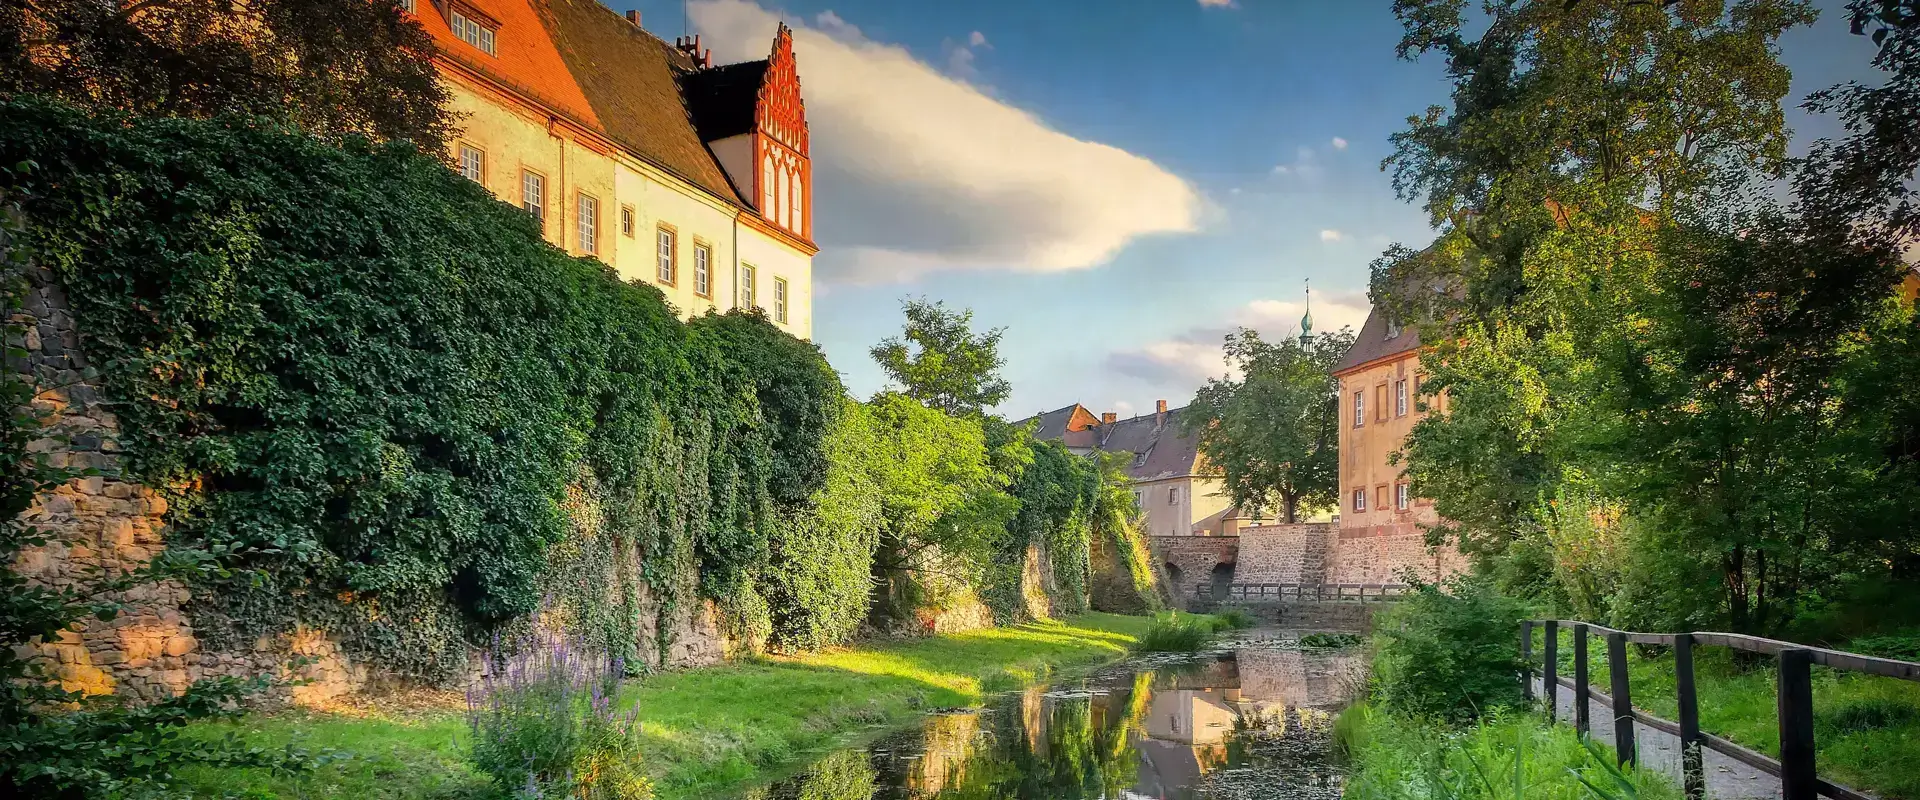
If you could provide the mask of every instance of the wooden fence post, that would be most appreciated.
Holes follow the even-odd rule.
[[[1674,653],[1676,676],[1676,694],[1680,743],[1682,748],[1683,784],[1688,800],[1704,800],[1703,749],[1705,745],[1700,733],[1697,696],[1692,655],[1693,637],[1691,633],[1682,633],[1675,636]]]
[[[1573,628],[1575,683],[1574,697],[1575,725],[1577,734],[1585,739],[1590,734],[1590,669],[1588,651],[1588,626],[1584,623],[1576,623]]]
[[[1615,632],[1607,634],[1607,644],[1615,744],[1618,763],[1623,766],[1636,762],[1637,754],[1627,661],[1627,639],[1624,633]]]
[[[1523,666],[1521,672],[1524,700],[1530,703],[1533,699],[1534,695],[1531,685],[1532,676],[1531,661],[1531,643],[1532,621],[1523,619],[1520,624],[1520,655]]]
[[[1778,652],[1777,699],[1782,787],[1782,797],[1786,800],[1817,800],[1814,729],[1811,692],[1811,652],[1805,649],[1791,648]]]
[[[1558,673],[1557,653],[1558,647],[1558,620],[1547,620],[1545,624],[1544,639],[1543,687],[1549,721],[1555,721],[1557,717]]]

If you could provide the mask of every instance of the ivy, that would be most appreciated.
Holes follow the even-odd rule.
[[[464,648],[547,607],[623,652],[666,642],[635,642],[634,603],[642,584],[664,603],[663,619],[701,596],[721,602],[740,633],[765,637],[776,613],[762,594],[780,540],[784,559],[803,537],[773,522],[821,508],[828,440],[844,402],[838,379],[814,347],[780,332],[756,314],[735,313],[682,323],[655,288],[622,282],[603,264],[553,249],[526,216],[405,145],[331,144],[263,121],[95,118],[43,100],[0,103],[0,162],[37,161],[44,169],[8,179],[29,198],[30,238],[69,291],[86,335],[84,346],[116,399],[134,475],[171,495],[171,536],[180,542],[277,552],[257,560],[268,580],[195,593],[198,618],[220,621],[234,642],[299,620],[333,629],[351,649],[403,672],[444,679],[464,663]]]

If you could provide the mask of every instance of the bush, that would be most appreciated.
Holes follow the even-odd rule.
[[[639,772],[637,708],[618,713],[615,698],[625,668],[620,658],[583,650],[576,644],[562,640],[503,659],[494,658],[495,669],[480,686],[468,692],[468,718],[473,740],[470,758],[503,791],[520,798],[577,798],[581,800],[644,800],[653,796],[651,782]]]
[[[1197,652],[1212,641],[1215,631],[1214,623],[1209,617],[1198,615],[1183,615],[1177,612],[1171,612],[1156,618],[1155,624],[1137,640],[1134,649],[1140,652]]]
[[[1518,624],[1522,616],[1518,603],[1500,596],[1483,583],[1460,575],[1444,585],[1422,584],[1377,621],[1373,667],[1374,692],[1384,710],[1402,716],[1443,720],[1471,720],[1495,709],[1517,706],[1524,702],[1520,676],[1525,664],[1518,649]]]
[[[1241,630],[1253,628],[1258,624],[1258,619],[1246,609],[1234,607],[1227,607],[1213,613],[1213,617],[1219,630]]]
[[[1846,644],[1844,649],[1860,654],[1900,660],[1920,662],[1920,634],[1905,634],[1868,637],[1853,639]]]
[[[1299,640],[1299,646],[1313,648],[1344,648],[1355,647],[1365,640],[1359,634],[1345,633],[1332,633],[1319,632],[1303,635]]]

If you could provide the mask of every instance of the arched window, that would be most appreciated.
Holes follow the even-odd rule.
[[[781,204],[780,212],[774,217],[774,222],[791,228],[791,208],[787,201],[790,196],[791,186],[791,173],[784,168],[779,171],[779,182],[778,199]]]
[[[789,196],[790,200],[790,212],[789,229],[799,235],[802,231],[802,225],[803,205],[801,201],[802,187],[799,171],[795,169],[792,174],[791,189]]]

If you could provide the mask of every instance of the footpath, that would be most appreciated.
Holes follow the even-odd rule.
[[[1705,795],[1708,800],[1773,800],[1781,797],[1781,783],[1778,778],[1707,748],[1703,753]],[[1681,752],[1678,737],[1637,723],[1634,730],[1639,763],[1644,767],[1657,770],[1669,776],[1680,786],[1683,778]],[[1590,737],[1597,742],[1611,743],[1614,737],[1613,714],[1611,707],[1597,700],[1589,699]],[[1556,719],[1570,726],[1575,712],[1574,691],[1563,684],[1557,693]],[[1535,697],[1543,697],[1543,682],[1537,677],[1532,680]]]

